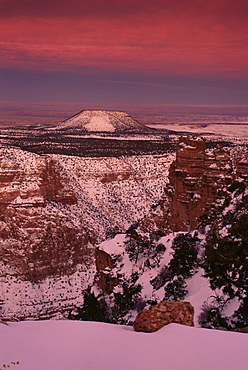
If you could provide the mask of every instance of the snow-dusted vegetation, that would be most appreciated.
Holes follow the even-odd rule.
[[[148,213],[152,205],[158,204],[163,195],[164,188],[168,180],[168,174],[169,166],[174,157],[174,154],[163,154],[165,155],[145,156],[135,156],[116,158],[85,158],[54,155],[53,157],[60,167],[61,175],[70,185],[77,197],[78,203],[71,208],[73,213],[84,219],[85,224],[96,231],[97,239],[100,240],[108,233],[114,230],[125,231],[133,223],[144,218]]]
[[[182,300],[190,301],[195,308],[195,325],[210,328],[223,327],[227,329],[241,328],[248,325],[247,306],[247,260],[248,256],[247,227],[248,206],[247,199],[247,188],[244,181],[240,179],[225,189],[225,197],[221,196],[212,208],[208,216],[203,217],[198,228],[190,232],[177,232],[161,237],[155,233],[145,233],[140,230],[138,225],[129,229],[126,234],[121,234],[100,244],[99,251],[105,252],[110,255],[114,264],[113,268],[107,263],[99,272],[98,279],[93,287],[85,292],[85,303],[72,317],[80,319],[96,320],[117,323],[128,323],[132,322],[138,311],[145,307],[149,307],[163,300],[175,301]],[[105,277],[107,284],[112,287],[109,292],[108,287],[101,284]],[[101,258],[101,254],[96,254],[96,259]]]

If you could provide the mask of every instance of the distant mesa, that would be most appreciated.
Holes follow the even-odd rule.
[[[54,127],[49,128],[53,130],[78,131],[86,133],[95,133],[106,132],[115,134],[128,133],[151,133],[156,129],[152,129],[140,123],[132,118],[131,116],[124,112],[120,111],[92,110],[82,110],[82,111],[67,119],[61,122]]]

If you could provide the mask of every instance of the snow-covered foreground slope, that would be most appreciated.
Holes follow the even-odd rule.
[[[247,369],[247,358],[248,338],[246,334],[217,331],[205,329],[200,329],[173,324],[167,326],[157,332],[151,334],[134,332],[131,327],[92,322],[50,321],[28,322],[12,323],[8,326],[0,324],[0,334],[2,339],[0,349],[0,368],[8,367],[19,370],[77,370],[81,369],[94,370],[132,370],[169,369],[167,370],[198,369],[204,370],[223,369],[227,370],[236,369],[243,370]]]
[[[136,284],[141,284],[142,290],[142,298],[146,301],[152,299],[158,302],[163,301],[165,293],[164,284],[158,289],[155,289],[151,282],[159,275],[165,266],[168,266],[170,261],[173,257],[174,250],[172,248],[173,241],[177,233],[171,233],[166,236],[159,239],[158,244],[162,244],[166,247],[165,252],[160,254],[159,259],[156,264],[154,255],[149,256],[149,268],[146,267],[147,256],[143,257],[141,253],[137,262],[131,261],[125,249],[126,248],[127,234],[118,234],[112,239],[106,240],[99,245],[99,249],[107,253],[118,260],[111,272],[112,276],[122,276],[122,281],[129,281],[132,274],[137,273],[138,277]],[[213,290],[210,288],[209,281],[204,275],[204,270],[200,268],[193,273],[195,274],[186,280],[187,288],[188,292],[183,300],[188,301],[194,306],[194,322],[195,326],[199,326],[198,319],[205,301],[211,301],[211,298],[214,294]],[[228,306],[231,313],[236,309],[235,302],[231,302]],[[131,322],[134,320],[138,312],[135,310],[130,313]],[[115,287],[114,292],[122,291],[120,285]],[[94,289],[99,294],[97,288],[95,285]]]

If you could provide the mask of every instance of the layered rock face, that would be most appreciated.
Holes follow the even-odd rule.
[[[73,205],[77,205],[77,199],[72,189],[64,180],[62,181],[55,162],[52,158],[40,156],[14,149],[2,149],[0,160],[0,207],[1,211],[0,222],[0,309],[1,317],[6,319],[35,317],[49,317],[59,311],[71,304],[70,300],[79,294],[82,285],[76,275],[85,276],[87,268],[93,265],[93,253],[91,245],[95,242],[94,233],[78,221],[68,210]],[[77,280],[73,287],[68,282]],[[67,301],[62,304],[64,299],[67,294]]]
[[[195,229],[199,223],[198,218],[202,215],[208,212],[209,208],[216,197],[217,193],[221,186],[230,184],[234,177],[230,153],[219,145],[212,151],[207,152],[205,148],[205,141],[201,138],[195,138],[188,136],[181,136],[177,146],[176,160],[171,164],[169,175],[169,182],[170,186],[165,189],[170,200],[168,220],[169,226],[172,231],[187,231]]]
[[[194,326],[194,307],[188,302],[175,302],[163,301],[153,307],[149,310],[145,309],[140,312],[137,316],[133,324],[135,331],[142,332],[154,332],[158,330],[164,326],[172,323],[176,323],[188,326]]]
[[[19,277],[32,281],[39,281],[49,276],[58,276],[62,274],[71,274],[77,264],[84,262],[85,248],[94,238],[87,229],[76,228],[72,221],[59,205],[64,206],[75,204],[77,200],[72,190],[61,183],[59,175],[55,170],[55,162],[50,158],[31,155],[22,162],[28,161],[30,166],[26,166],[14,156],[20,151],[14,153],[12,158],[8,160],[5,156],[0,159],[0,206],[1,210],[0,229],[0,257],[3,264],[11,267]]]
[[[237,163],[237,167],[236,171],[237,177],[242,178],[244,179],[247,185],[248,185],[248,153],[244,153],[238,158]]]
[[[130,158],[85,158],[61,156],[41,156],[16,149],[0,148],[0,207],[1,211],[0,222],[0,314],[3,319],[48,318],[62,313],[82,304],[83,300],[82,291],[94,282],[96,271],[99,275],[99,283],[111,290],[111,286],[101,273],[101,266],[95,266],[95,244],[106,237],[106,232],[117,229],[123,231],[131,224],[148,213],[152,204],[159,201],[168,175],[168,167],[171,159],[166,156]]]

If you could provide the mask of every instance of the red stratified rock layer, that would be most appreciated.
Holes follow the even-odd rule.
[[[8,266],[19,278],[31,281],[39,281],[51,276],[60,276],[64,274],[72,274],[78,263],[85,263],[89,256],[88,244],[95,241],[94,236],[87,229],[82,227],[78,228],[66,212],[64,206],[75,204],[77,200],[72,190],[61,182],[60,176],[56,171],[56,166],[54,160],[48,157],[42,157],[36,156],[34,161],[25,166],[14,160],[7,160],[3,156],[0,160],[0,207],[1,211],[0,220],[0,260],[4,266]]]
[[[234,176],[233,172],[232,163],[229,152],[218,145],[213,151],[208,153],[205,148],[205,141],[201,138],[196,138],[188,136],[182,136],[178,141],[176,159],[172,164],[170,168],[169,177],[170,184],[166,190],[170,200],[170,206],[168,218],[169,227],[173,231],[187,231],[195,229],[199,223],[198,218],[207,213],[209,208],[217,196],[217,192],[221,186],[229,184],[233,181]]]
[[[243,154],[237,159],[237,167],[236,174],[237,172],[237,177],[242,178],[245,180],[247,185],[248,185],[248,154],[246,151],[245,153],[241,153]]]

